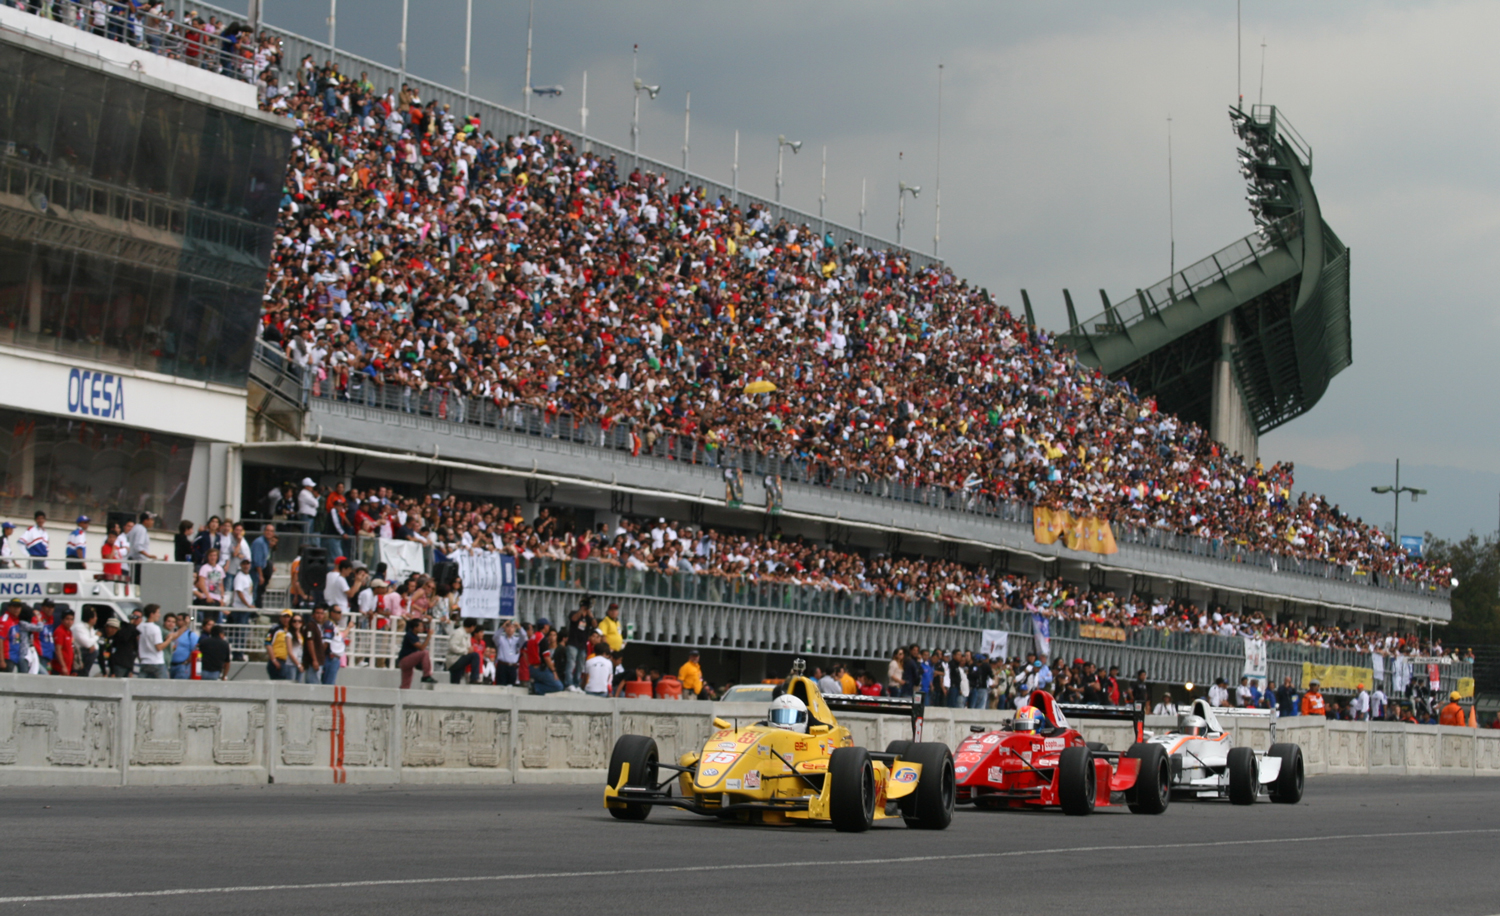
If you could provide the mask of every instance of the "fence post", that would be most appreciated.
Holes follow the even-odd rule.
[[[126,678],[121,681],[122,685],[116,743],[120,769],[120,783],[123,787],[129,784],[128,777],[134,731],[134,705],[131,688],[132,679]]]
[[[276,762],[280,752],[279,729],[277,725],[278,712],[277,693],[278,681],[272,681],[268,683],[269,692],[266,704],[265,734],[266,770],[269,784],[274,784],[276,768]]]

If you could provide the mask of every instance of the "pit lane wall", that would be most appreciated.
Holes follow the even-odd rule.
[[[744,725],[765,715],[759,704],[715,704],[662,700],[608,700],[577,695],[529,696],[488,688],[440,687],[430,690],[319,687],[282,683],[80,679],[0,675],[0,785],[202,785],[282,783],[295,784],[476,784],[555,783],[601,784],[615,738],[628,732],[655,737],[665,761],[700,749],[712,730],[712,714]],[[1291,719],[1281,722],[1277,739],[1302,744],[1309,774],[1500,775],[1500,730]],[[956,746],[975,724],[994,728],[1002,716],[992,711],[935,709],[928,712],[924,737]],[[910,737],[909,720],[899,716],[848,715],[841,718],[862,746],[882,749],[892,740]],[[1087,737],[1121,750],[1131,742],[1129,723],[1080,723]],[[1236,725],[1236,743],[1263,749],[1271,742],[1266,722]],[[1151,717],[1147,727],[1167,728],[1173,720]]]

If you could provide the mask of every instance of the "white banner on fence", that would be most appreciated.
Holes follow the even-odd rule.
[[[386,565],[385,578],[392,583],[393,587],[412,573],[426,573],[422,544],[412,541],[381,538],[378,542],[378,560]]]
[[[998,658],[1004,658],[1008,656],[1008,632],[1001,630],[982,630],[981,653],[991,659]]]
[[[1042,614],[1032,613],[1034,647],[1037,654],[1043,657],[1050,657],[1050,628],[1049,621]]]
[[[1263,639],[1243,636],[1245,663],[1242,674],[1250,678],[1265,680],[1268,675],[1268,660],[1266,643]]]
[[[1392,684],[1393,692],[1398,695],[1404,694],[1411,680],[1411,661],[1405,657],[1398,656],[1395,660],[1393,666],[1393,675]]]
[[[1371,666],[1373,673],[1373,679],[1377,685],[1381,683],[1385,680],[1385,657],[1377,652],[1372,652],[1372,662]]]
[[[488,552],[475,555],[459,555],[455,557],[462,586],[462,612],[465,617],[493,619],[500,617],[502,576],[501,567],[501,553]]]

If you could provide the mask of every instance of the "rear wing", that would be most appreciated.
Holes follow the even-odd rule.
[[[1064,714],[1082,719],[1094,719],[1127,720],[1133,722],[1136,742],[1144,740],[1144,725],[1147,703],[1143,702],[1118,705],[1056,703],[1057,709]]]
[[[867,696],[858,694],[822,694],[822,698],[832,712],[898,713],[910,716],[914,741],[921,741],[925,710],[925,703],[923,694],[919,692],[912,697]]]

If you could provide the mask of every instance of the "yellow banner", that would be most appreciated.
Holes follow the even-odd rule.
[[[1069,525],[1071,521],[1069,513],[1062,510],[1053,510],[1037,506],[1034,510],[1034,539],[1041,544],[1051,544],[1057,542]]]
[[[1373,669],[1364,667],[1332,665],[1315,665],[1304,661],[1303,666],[1302,688],[1306,689],[1313,679],[1319,681],[1322,689],[1348,690],[1352,691],[1362,684],[1368,690],[1374,684]]]
[[[1473,678],[1458,678],[1456,688],[1458,693],[1465,698],[1472,698],[1475,693],[1475,682]]]
[[[1108,626],[1089,624],[1082,624],[1080,628],[1080,637],[1085,638],[1124,642],[1127,637],[1126,630]]]

